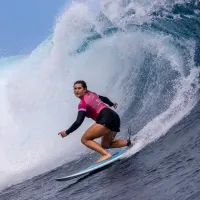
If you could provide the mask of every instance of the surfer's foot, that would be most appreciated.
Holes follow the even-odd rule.
[[[107,154],[103,156],[95,163],[99,163],[112,157],[112,155],[111,154]]]
[[[135,141],[130,139],[127,140],[127,145],[128,147],[132,147],[135,143]]]

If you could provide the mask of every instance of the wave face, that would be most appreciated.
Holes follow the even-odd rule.
[[[4,152],[0,156],[0,186],[5,187],[57,167],[71,160],[76,159],[82,154],[89,151],[80,143],[80,137],[92,121],[86,120],[80,129],[66,139],[62,139],[57,136],[58,131],[68,128],[76,117],[78,100],[73,95],[73,83],[80,78],[87,82],[89,89],[118,102],[120,106],[118,110],[122,120],[121,137],[127,137],[126,129],[131,124],[133,135],[139,138],[140,142],[130,150],[129,156],[158,139],[190,112],[199,99],[199,55],[200,44],[199,39],[200,25],[198,20],[200,11],[200,4],[196,1],[176,0],[166,1],[160,0],[142,1],[118,0],[114,2],[109,0],[72,3],[58,17],[52,35],[43,42],[29,55],[4,58],[0,58],[0,89],[1,93],[0,100],[0,152]]]

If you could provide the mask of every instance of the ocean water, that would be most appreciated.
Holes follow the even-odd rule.
[[[153,199],[164,200],[172,199],[183,200],[200,200],[200,194],[200,96],[199,92],[200,84],[200,1],[175,0],[169,1],[162,0],[142,1],[101,0],[103,1],[90,1],[74,2],[66,7],[62,13],[58,14],[52,34],[28,55],[0,58],[0,153],[0,200],[46,199],[50,200],[73,199],[124,199],[149,200]],[[119,103],[118,112],[121,118],[121,131],[116,138],[128,138],[127,130],[131,125],[133,139],[137,137],[137,141],[124,158],[112,165],[96,173],[65,182],[55,182],[55,178],[73,173],[93,163],[99,158],[98,154],[88,149],[81,144],[80,139],[84,132],[93,122],[87,118],[77,131],[65,138],[58,137],[58,132],[69,127],[76,117],[78,100],[73,95],[73,84],[78,78],[86,81],[90,90],[107,97]]]

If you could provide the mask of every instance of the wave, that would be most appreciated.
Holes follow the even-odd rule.
[[[83,79],[87,82],[89,89],[119,102],[120,107],[118,111],[122,120],[122,131],[119,137],[126,137],[127,126],[131,125],[134,136],[140,138],[138,145],[132,148],[129,153],[129,156],[156,140],[164,134],[190,112],[199,99],[199,65],[198,61],[199,43],[198,31],[200,27],[198,23],[194,24],[199,13],[199,3],[186,1],[116,1],[114,2],[105,0],[100,2],[91,3],[85,2],[73,3],[64,10],[57,18],[53,33],[29,55],[18,58],[1,58],[0,63],[0,87],[1,91],[0,122],[0,150],[7,153],[0,155],[1,165],[0,169],[1,179],[0,187],[5,187],[57,167],[70,160],[79,158],[82,154],[90,151],[80,144],[80,136],[93,121],[87,120],[81,128],[66,139],[61,139],[56,135],[59,131],[68,127],[75,120],[78,101],[73,95],[73,83],[78,79]],[[195,12],[191,12],[180,9],[185,7]],[[191,25],[189,30],[185,30],[189,21]]]

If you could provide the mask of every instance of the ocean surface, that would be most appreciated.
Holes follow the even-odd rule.
[[[97,1],[89,1],[75,2],[67,6],[62,13],[58,14],[52,34],[28,55],[21,55],[0,58],[0,196],[0,200],[99,200],[115,199],[124,200],[200,200],[200,2],[185,0],[154,0],[150,1],[138,0],[119,0],[113,1],[107,0]],[[86,81],[90,90],[107,97],[119,103],[117,111],[121,118],[121,132],[117,134],[117,138],[128,138],[128,126],[132,128],[131,139],[137,138],[136,143],[121,160],[97,172],[64,182],[56,182],[55,178],[72,174],[94,163],[101,156],[81,144],[80,139],[86,129],[93,123],[90,119],[86,119],[81,127],[71,135],[63,139],[58,136],[58,132],[67,128],[76,120],[78,100],[73,94],[73,84],[78,78]],[[112,154],[120,149],[109,150]]]

